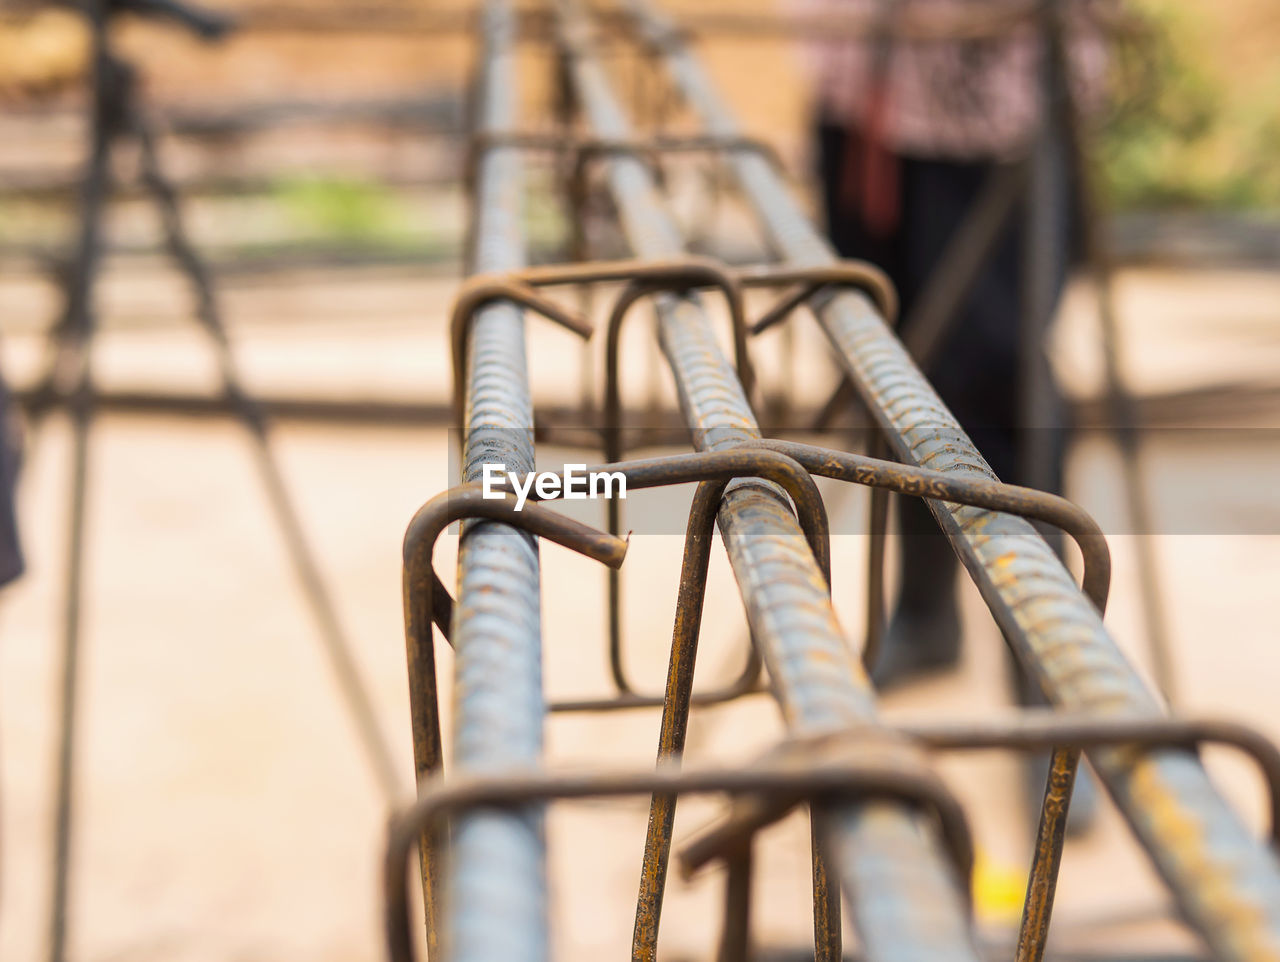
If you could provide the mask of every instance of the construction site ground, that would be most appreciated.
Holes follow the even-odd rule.
[[[87,960],[378,959],[378,872],[386,814],[339,702],[254,475],[243,433],[233,422],[105,415],[93,442],[82,754],[72,955]],[[1272,611],[1280,538],[1274,415],[1264,411],[1208,431],[1158,430],[1149,446],[1150,496],[1164,532],[1155,537],[1177,667],[1179,707],[1190,713],[1245,719],[1280,737]],[[381,724],[408,769],[411,758],[400,610],[400,537],[414,508],[449,484],[451,434],[442,428],[282,425],[277,433],[286,469],[376,698]],[[225,286],[227,311],[254,387],[265,393],[447,401],[446,317],[455,281],[403,267],[296,272]],[[34,960],[42,949],[47,891],[57,649],[68,460],[66,425],[57,417],[30,444],[20,498],[30,573],[0,598],[0,764],[3,770],[4,869],[0,956]],[[1273,317],[1280,277],[1261,272],[1128,270],[1118,285],[1132,382],[1143,391],[1250,379],[1280,361]],[[641,802],[568,804],[554,810],[548,826],[556,948],[569,960],[622,956],[628,943],[646,806]],[[1198,951],[1176,925],[1150,922],[1166,905],[1161,888],[1108,802],[1095,832],[1067,846],[1053,950]],[[181,288],[146,261],[111,275],[98,367],[101,385],[212,390],[212,369],[195,328],[182,324]],[[995,952],[1005,949],[1020,901],[1030,833],[1019,764],[1005,756],[948,757],[941,767],[970,810],[980,845],[978,919]],[[546,688],[551,698],[608,691],[601,572],[590,563],[550,545],[542,551]],[[886,697],[887,719],[977,717],[1009,702],[1001,639],[969,586],[963,592],[966,643],[960,672]],[[665,671],[681,544],[678,521],[663,534],[636,533],[625,568],[627,642],[636,674],[657,689]],[[1070,491],[1111,529],[1116,568],[1108,625],[1137,664],[1147,664],[1131,534],[1124,522],[1116,456],[1103,438],[1090,436],[1072,455]],[[794,815],[761,840],[754,930],[763,947],[803,947],[810,934],[806,826]],[[658,718],[644,712],[607,717],[554,717],[545,727],[551,765],[650,764]],[[687,756],[692,763],[751,757],[782,732],[774,704],[762,697],[695,713]],[[851,645],[861,644],[864,495],[828,487],[834,531],[834,598]],[[672,877],[662,933],[665,958],[704,956],[714,942],[721,882],[714,872],[689,884]],[[704,621],[700,684],[729,676],[743,655],[744,623],[732,575],[717,548]],[[1073,288],[1056,332],[1060,373],[1076,394],[1096,389],[1097,337],[1088,290]],[[530,337],[534,392],[544,404],[576,401],[580,348],[562,333],[533,325]],[[1261,833],[1265,800],[1258,779],[1235,756],[1210,750],[1207,762],[1226,793]],[[810,324],[796,333],[799,400],[819,404],[836,375]],[[0,278],[0,316],[48,318],[57,299],[35,274]],[[43,341],[31,328],[6,338],[5,367],[19,384],[35,373]],[[689,488],[631,505],[645,517],[680,517]],[[717,810],[710,801],[681,807],[675,839],[687,838]],[[631,357],[652,358],[643,325],[634,325]],[[774,349],[761,345],[765,382],[780,377]],[[453,534],[439,547],[439,567],[452,578]],[[642,375],[628,389],[634,403],[645,403],[650,385]],[[548,465],[574,459],[574,451],[546,450]]]

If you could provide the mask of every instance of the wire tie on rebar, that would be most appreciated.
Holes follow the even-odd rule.
[[[750,398],[754,389],[755,376],[747,348],[748,334],[742,288],[736,273],[718,260],[692,255],[649,263],[645,270],[635,272],[613,306],[606,328],[606,375],[604,421],[606,460],[618,460],[622,453],[619,438],[621,414],[619,355],[621,326],[634,304],[645,297],[663,293],[684,294],[701,287],[715,287],[724,295],[731,322],[736,367],[744,395]]]
[[[719,482],[717,486],[698,488],[690,509],[690,523],[696,515],[705,514],[708,519],[706,532],[687,530],[681,581],[694,572],[689,540],[695,533],[710,538],[715,512],[725,485],[734,480],[753,478],[770,481],[782,488],[791,500],[800,525],[828,588],[830,584],[830,546],[829,523],[819,491],[808,469],[784,452],[744,446],[718,452],[701,452],[604,464],[585,468],[585,473],[621,473],[626,477],[629,490],[642,490],[689,483]],[[550,703],[549,710],[554,712],[627,710],[664,706],[667,696],[639,694],[626,678],[621,653],[611,645],[610,658],[615,677],[622,680],[617,697],[578,699]],[[766,690],[757,686],[760,667],[758,652],[752,647],[747,665],[735,681],[720,689],[690,694],[690,703],[700,705],[715,704]],[[702,568],[694,576],[703,581],[707,572]],[[679,606],[676,615],[677,625],[683,621]]]
[[[406,578],[406,591],[419,591],[425,589],[423,566],[429,566],[436,539],[452,522],[467,519],[495,520],[547,539],[613,568],[619,567],[625,557],[628,541],[558,514],[530,499],[517,511],[515,495],[505,492],[498,498],[485,498],[479,484],[463,484],[450,489],[427,502],[415,514],[404,535],[403,555]],[[433,619],[446,639],[450,641],[448,628],[453,601],[434,568],[430,568],[432,593],[442,592],[448,606],[433,604]]]
[[[785,320],[793,312],[821,291],[831,287],[851,287],[870,297],[890,325],[895,321],[899,304],[898,295],[887,274],[870,263],[858,260],[843,260],[835,263],[810,267],[777,266],[739,271],[739,282],[745,287],[776,286],[792,284],[800,286],[785,295],[750,327],[750,334],[757,335]]]
[[[902,495],[982,508],[1042,522],[1061,530],[1077,543],[1084,565],[1081,587],[1100,613],[1105,613],[1110,588],[1111,560],[1105,536],[1094,518],[1080,506],[1062,496],[1030,488],[977,477],[959,477],[915,466],[819,446],[777,439],[764,438],[748,442],[750,446],[779,451],[798,461],[810,472],[819,476],[890,491]]]
[[[450,323],[453,354],[454,398],[456,411],[461,420],[465,406],[466,385],[465,380],[466,350],[471,326],[480,308],[494,301],[509,301],[553,322],[586,340],[593,334],[593,328],[589,322],[540,294],[519,271],[504,275],[481,274],[470,277],[463,284],[454,306]]]
[[[1204,744],[1216,744],[1237,749],[1253,763],[1266,783],[1269,799],[1269,838],[1272,845],[1280,850],[1280,748],[1259,730],[1233,721],[1138,715],[1103,717],[1081,713],[1062,713],[1047,709],[1027,709],[1006,720],[898,726],[897,733],[930,751],[980,750],[1005,748],[1027,752],[1059,747],[1073,748],[1088,752],[1095,749],[1126,751],[1142,756],[1161,749],[1185,749],[1196,751]]]
[[[973,840],[962,805],[926,763],[923,753],[907,738],[890,729],[874,725],[865,725],[830,733],[789,739],[766,754],[759,764],[779,766],[783,770],[813,772],[834,766],[853,773],[848,783],[830,797],[866,799],[886,798],[917,805],[935,817],[963,890],[969,894],[974,860]],[[782,819],[801,802],[819,800],[812,794],[775,794],[754,794],[737,797],[722,821],[683,847],[678,856],[683,876],[688,879],[713,860],[728,860],[742,853],[759,830]]]

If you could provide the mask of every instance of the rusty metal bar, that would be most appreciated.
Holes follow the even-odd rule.
[[[655,794],[725,792],[735,799],[729,818],[684,847],[680,862],[687,875],[713,859],[723,859],[730,867],[749,850],[756,833],[807,796],[907,797],[936,813],[952,857],[966,875],[973,856],[972,838],[961,806],[935,775],[919,763],[919,752],[1002,750],[1030,751],[1058,745],[1073,751],[1097,745],[1119,746],[1136,754],[1173,746],[1193,750],[1201,744],[1215,743],[1241,751],[1257,768],[1270,793],[1272,841],[1280,828],[1280,751],[1262,732],[1233,722],[1210,719],[1113,718],[1105,720],[1033,708],[1003,718],[917,723],[889,729],[879,726],[846,729],[830,735],[784,740],[753,764],[732,769],[678,770],[668,762],[656,771],[579,773],[519,772],[501,776],[455,778],[430,785],[415,805],[393,815],[383,861],[384,921],[389,954],[393,962],[413,962],[406,878],[407,862],[416,838],[448,815],[486,804],[514,805],[536,799],[603,798],[651,792]],[[608,554],[607,536],[584,529],[587,544]],[[571,525],[547,512],[544,520],[567,535]],[[745,942],[744,919],[731,937]],[[437,509],[448,506],[448,493],[432,502]],[[915,746],[915,754],[900,751],[904,745]]]
[[[1080,507],[1060,496],[1020,486],[1003,484],[992,479],[950,475],[902,464],[796,442],[769,439],[758,442],[759,446],[780,452],[794,458],[813,474],[894,491],[899,494],[920,496],[1012,514],[1050,524],[1068,535],[1077,543],[1083,562],[1082,591],[1100,612],[1105,612],[1110,589],[1111,561],[1105,537],[1095,520]]]
[[[1214,790],[1197,758],[1182,751],[1163,750],[1137,756],[1112,749],[1095,749],[1089,757],[1190,922],[1221,960],[1257,960],[1280,955],[1280,863],[1273,852],[1250,836],[1239,817]],[[987,510],[931,501],[930,506],[970,573],[1018,657],[1058,707],[1104,718],[1121,713],[1159,717],[1164,711],[1109,636],[1096,610],[1081,594],[1054,553],[1026,521]],[[894,449],[905,461],[952,475],[994,478],[989,468],[864,295],[850,292],[826,295],[814,303],[815,314],[846,371]],[[771,168],[752,157],[734,155],[725,160],[772,241],[788,262],[804,266],[828,263],[834,256]],[[666,21],[641,0],[627,0],[648,43],[659,50],[682,95],[712,136],[733,136],[739,128],[698,63]]]
[[[618,473],[625,478],[629,491],[694,482],[702,483],[694,499],[687,528],[681,583],[697,590],[697,600],[705,586],[709,556],[710,530],[703,530],[700,522],[695,525],[695,515],[708,514],[713,525],[725,484],[741,477],[758,477],[772,481],[786,492],[796,510],[798,522],[826,582],[830,582],[829,525],[824,505],[808,470],[784,453],[740,446],[729,450],[711,451],[606,464],[589,469],[593,472]],[[643,695],[624,687],[614,697],[552,702],[551,711],[609,711],[659,707],[670,710],[673,690],[670,683],[664,695]],[[691,704],[714,704],[765,690],[756,686],[761,666],[758,653],[752,645],[744,670],[730,686],[694,694],[691,687],[680,697]],[[683,593],[677,603],[672,656],[692,663],[700,622],[701,602],[684,598]],[[701,503],[710,482],[718,482],[709,509]],[[682,646],[690,647],[690,652],[676,656]],[[506,482],[500,487],[511,490]]]
[[[420,783],[438,774],[443,764],[432,629],[443,594],[446,610],[452,613],[457,607],[449,600],[431,563],[435,542],[450,522],[465,519],[492,519],[569,547],[599,562],[615,567],[625,558],[626,542],[534,505],[522,512],[512,494],[497,500],[486,496],[481,486],[463,484],[440,495],[423,505],[411,520],[404,538],[403,593],[413,741]],[[444,839],[423,834],[419,845],[429,948],[434,952],[440,946],[442,929],[439,923],[443,907],[441,879]]]
[[[754,630],[792,732],[807,735],[867,724],[874,720],[874,700],[866,677],[837,624],[822,576],[787,504],[776,487],[741,480],[728,487],[717,518]],[[830,814],[828,843],[869,960],[972,960],[977,958],[965,902],[934,828],[911,809],[879,801],[836,806]],[[670,365],[696,448],[722,450],[755,441],[761,434],[740,383],[716,343],[709,321],[696,298],[666,294],[656,297],[660,343]],[[638,256],[661,259],[679,254],[684,246],[644,163],[631,156],[612,156],[601,161],[628,242]],[[588,25],[570,2],[559,3],[559,33],[571,84],[592,135],[627,140],[632,133],[593,49]],[[826,957],[839,955],[834,930],[839,910],[820,898],[815,935]],[[638,916],[637,935],[656,921]],[[815,888],[821,894],[827,879],[818,871]]]
[[[680,770],[669,763],[644,771],[617,771],[561,773],[544,771],[456,777],[426,785],[414,807],[393,815],[383,861],[384,927],[391,962],[415,962],[406,883],[406,862],[421,832],[430,831],[445,817],[491,805],[506,808],[555,799],[620,797],[633,794],[726,793],[737,796],[789,797],[791,807],[809,798],[890,799],[933,810],[949,828],[958,849],[966,850],[971,843],[962,807],[935,775],[904,758],[898,750],[883,751],[882,729],[874,728],[870,740],[823,739],[786,743],[753,765],[724,769]]]
[[[476,774],[516,770],[536,764],[541,755],[545,708],[542,690],[538,544],[533,536],[494,521],[468,523],[458,549],[458,601],[452,635],[455,651],[454,762],[459,770]],[[544,960],[549,955],[545,845],[540,807],[471,811],[455,823],[446,876],[449,898],[442,918],[450,956],[457,960]],[[467,482],[479,481],[484,461],[499,460],[516,472],[534,469],[533,417],[527,377],[524,314],[511,302],[494,301],[479,306],[471,322],[467,343],[462,477]],[[525,247],[522,231],[523,164],[519,150],[493,149],[478,161],[475,183],[471,272],[509,271],[524,267]],[[517,23],[508,2],[493,0],[483,9],[475,121],[478,132],[491,136],[515,128],[519,89],[513,50]]]

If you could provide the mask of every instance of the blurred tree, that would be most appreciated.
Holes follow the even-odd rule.
[[[1231,3],[1206,7],[1150,0],[1144,5],[1153,29],[1150,34],[1121,47],[1115,60],[1117,91],[1113,112],[1103,121],[1099,143],[1109,202],[1119,208],[1171,206],[1280,209],[1280,171],[1272,160],[1280,143],[1280,55],[1262,59],[1263,73],[1244,77],[1223,59],[1230,45],[1209,40],[1226,29],[1212,18],[1227,19]],[[1245,11],[1238,14],[1237,33],[1251,22]],[[1280,38],[1272,33],[1274,44],[1280,51]]]

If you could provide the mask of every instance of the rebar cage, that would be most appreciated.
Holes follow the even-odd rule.
[[[471,194],[469,272],[451,321],[463,483],[424,505],[405,536],[405,614],[419,801],[393,817],[385,867],[387,944],[394,960],[414,957],[405,862],[419,846],[429,953],[454,960],[546,958],[550,951],[542,810],[553,799],[639,794],[652,796],[633,936],[633,959],[655,959],[677,798],[684,793],[721,793],[731,800],[724,818],[679,854],[686,873],[717,860],[728,866],[720,959],[748,956],[753,835],[803,803],[812,818],[814,952],[824,961],[842,958],[842,895],[866,958],[977,962],[969,889],[973,850],[963,808],[930,766],[936,752],[969,749],[1052,751],[1016,949],[1019,962],[1043,957],[1076,767],[1084,751],[1191,926],[1220,960],[1259,960],[1280,955],[1280,862],[1212,788],[1195,752],[1204,741],[1231,744],[1254,758],[1271,787],[1273,829],[1280,824],[1280,756],[1264,737],[1240,725],[1175,718],[1139,678],[1102,625],[1111,573],[1105,537],[1087,513],[1060,497],[1001,483],[927,382],[893,329],[896,295],[875,266],[839,260],[790,194],[781,162],[769,145],[744,135],[708,78],[686,32],[642,0],[589,10],[570,0],[531,13],[494,0],[476,18],[478,49],[467,181]],[[601,449],[604,465],[638,487],[698,482],[687,526],[666,692],[638,693],[623,667],[618,569],[626,550],[617,502],[608,504],[608,531],[595,531],[534,504],[517,513],[511,499],[482,497],[483,465],[499,461],[518,476],[533,472],[535,437],[524,320],[533,313],[591,339],[591,320],[548,296],[549,286],[622,283],[607,317],[604,409],[564,436]],[[864,663],[874,657],[881,637],[885,498],[890,491],[925,499],[1018,659],[1055,707],[992,723],[893,727],[880,722]],[[764,436],[749,340],[803,308],[813,315],[846,378],[833,404],[862,408],[874,428],[870,451],[855,453]],[[542,693],[538,537],[549,538],[610,566],[608,652],[616,691],[599,698],[548,704]],[[657,340],[675,385],[693,454],[625,461],[618,333],[631,307],[643,299],[655,309]],[[661,186],[664,159],[676,153],[702,155],[753,211],[776,262],[743,267],[690,253]],[[543,768],[541,730],[548,711],[647,710],[661,710],[658,766],[589,775]],[[813,476],[871,487],[870,601],[861,653],[851,650],[832,610],[828,522]],[[752,765],[722,770],[679,765],[691,708],[757,694],[772,695],[783,710],[788,736]],[[726,688],[694,693],[692,680],[713,531],[719,527],[752,632],[742,674]],[[534,152],[553,156],[574,233],[573,263],[528,267],[521,215],[527,158]],[[642,87],[650,110],[681,108],[697,125],[693,134],[634,129],[606,59],[623,47],[648,65]],[[550,130],[523,118],[515,49],[520,42],[540,43],[553,54],[557,110]],[[454,648],[454,770],[442,772],[432,623]],[[432,543],[450,522],[464,518],[455,603],[430,567]],[[584,221],[607,216],[631,253],[627,260],[594,259]],[[1080,585],[1031,521],[1062,530],[1076,542],[1085,561]],[[702,293],[711,290],[726,304],[735,357],[721,352]],[[1027,4],[987,30],[1043,15],[1046,54],[1054,53],[1053,5]],[[744,287],[782,288],[775,305],[753,321],[743,304]]]

